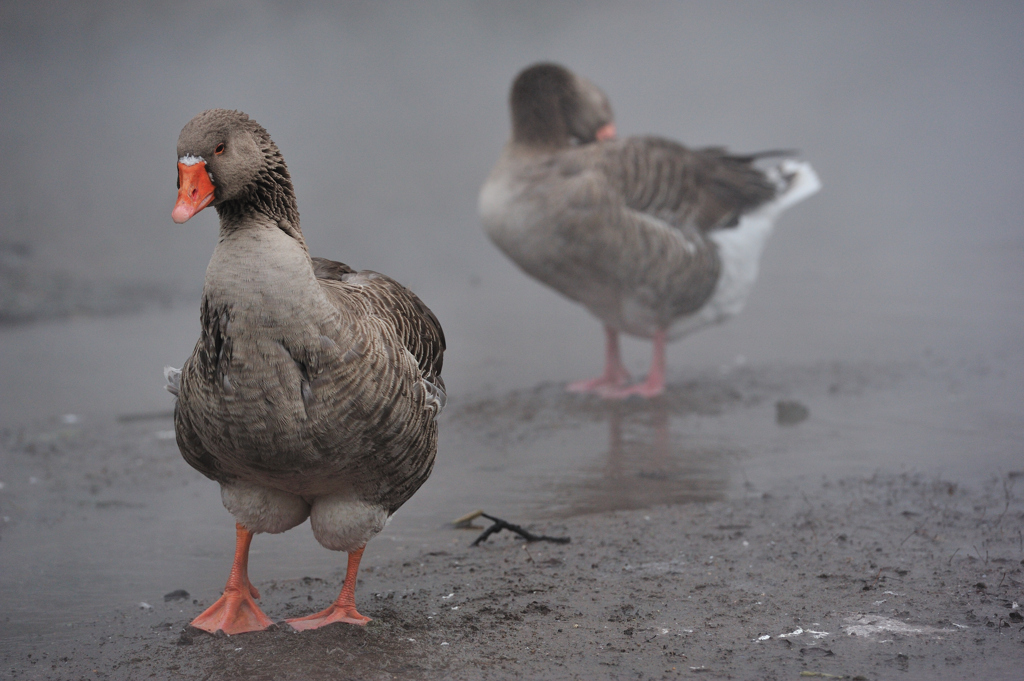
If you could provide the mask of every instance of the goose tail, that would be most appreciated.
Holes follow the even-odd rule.
[[[779,213],[808,198],[820,190],[822,185],[818,176],[809,162],[790,158],[782,161],[766,172],[770,178],[779,186],[780,192],[772,203],[772,207]]]

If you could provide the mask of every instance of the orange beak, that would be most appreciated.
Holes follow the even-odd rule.
[[[614,139],[616,136],[616,128],[614,123],[608,123],[596,132],[595,137],[597,141],[605,141]]]
[[[214,186],[206,170],[205,162],[188,165],[178,162],[179,188],[177,201],[172,212],[172,218],[175,223],[182,224],[209,205],[214,200]]]

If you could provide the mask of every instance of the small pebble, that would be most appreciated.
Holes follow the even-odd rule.
[[[803,421],[809,417],[809,409],[801,403],[796,401],[780,400],[776,402],[776,422],[780,425],[794,425]]]

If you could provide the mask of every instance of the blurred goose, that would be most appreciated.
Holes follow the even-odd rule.
[[[616,138],[609,100],[593,83],[556,64],[537,64],[522,71],[513,82],[510,97],[512,134],[479,195],[479,210],[486,233],[522,270],[584,306],[604,323],[606,338],[605,371],[599,378],[568,384],[569,392],[591,392],[612,398],[656,396],[665,390],[665,344],[707,325],[724,321],[741,310],[756,280],[759,257],[779,213],[815,193],[821,186],[811,166],[779,151],[737,157],[720,148],[692,149],[659,137]],[[620,332],[654,340],[653,359],[647,381],[633,386],[620,358],[618,338]]]
[[[241,112],[216,109],[200,113],[183,128],[177,144],[179,193],[171,218],[181,224],[207,206],[215,206],[220,219],[220,236],[207,270],[201,308],[202,336],[180,372],[168,368],[169,389],[176,395],[175,436],[185,461],[221,485],[222,502],[237,521],[236,554],[223,596],[191,623],[197,628],[231,634],[264,629],[272,623],[253,600],[260,596],[246,575],[249,544],[257,532],[281,533],[309,519],[316,539],[328,549],[348,552],[348,570],[339,598],[322,612],[288,621],[296,629],[311,629],[335,622],[364,624],[370,619],[357,612],[354,595],[359,562],[366,544],[429,477],[437,450],[437,417],[447,401],[441,373],[445,340],[437,319],[415,294],[388,277],[309,255],[303,238],[291,178],[281,154],[265,129]]]

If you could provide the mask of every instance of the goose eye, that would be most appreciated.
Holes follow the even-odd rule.
[[[225,152],[225,147],[224,143],[219,143],[215,149],[215,155],[219,155]]]

